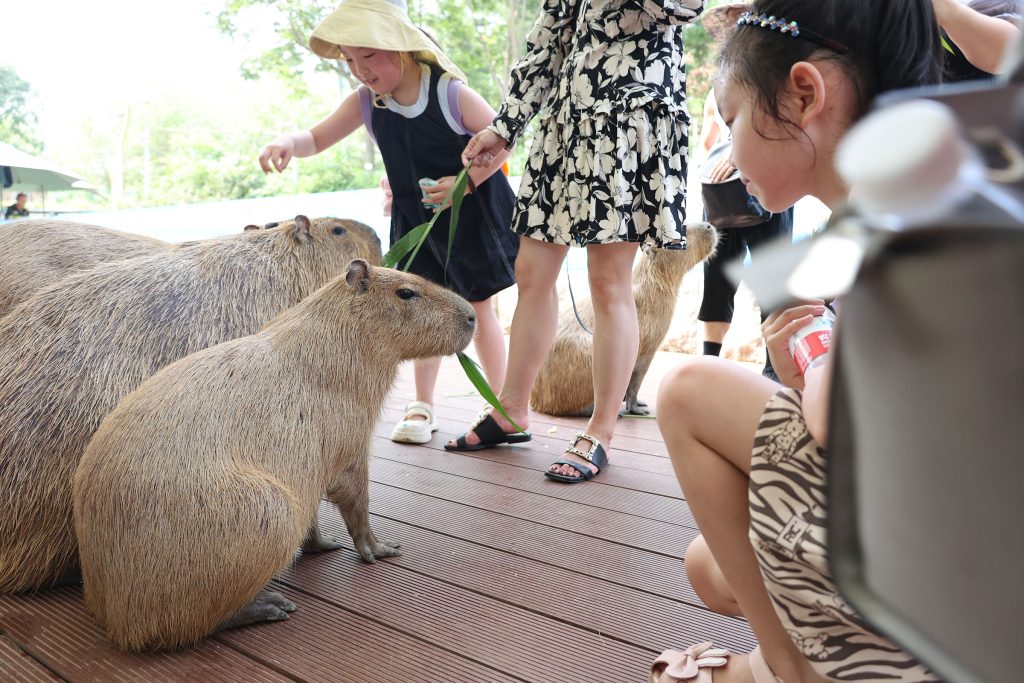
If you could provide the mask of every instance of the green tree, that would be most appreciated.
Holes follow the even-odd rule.
[[[25,151],[36,153],[43,151],[43,145],[37,134],[38,117],[33,110],[32,91],[29,83],[20,77],[12,67],[0,66],[0,139]]]

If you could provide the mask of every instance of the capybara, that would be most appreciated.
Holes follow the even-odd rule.
[[[368,526],[369,445],[373,429],[402,360],[456,353],[471,341],[476,323],[473,307],[457,295],[418,276],[353,261],[345,273],[275,319],[259,333],[200,351],[159,371],[128,396],[103,421],[86,450],[74,479],[74,508],[87,606],[117,646],[134,651],[188,646],[216,630],[287,617],[294,606],[278,594],[265,592],[266,583],[289,565],[316,516],[322,494],[338,506],[362,559],[399,555],[398,544],[378,540]]]
[[[72,273],[89,269],[99,264],[155,253],[170,247],[170,243],[144,236],[70,221],[32,219],[0,226],[0,317],[37,290],[55,282]]]
[[[641,415],[650,414],[646,404],[638,399],[637,393],[652,360],[668,331],[676,305],[679,287],[685,273],[712,255],[717,244],[717,233],[708,222],[687,225],[687,250],[656,249],[645,250],[633,272],[632,283],[640,329],[638,354],[625,397],[625,413]],[[530,404],[534,410],[551,415],[566,416],[590,416],[594,402],[592,367],[593,340],[591,334],[582,328],[571,305],[561,310],[556,338],[542,365],[531,393]],[[594,315],[591,299],[587,297],[577,300],[576,309],[588,330],[593,331]]]
[[[105,264],[70,276],[36,293],[0,320],[0,511],[0,592],[22,592],[73,580],[77,571],[77,554],[70,491],[74,472],[88,441],[102,419],[119,401],[160,368],[193,352],[260,330],[267,322],[341,273],[355,256],[380,261],[380,241],[369,227],[350,220],[299,218],[288,227],[239,233],[225,238],[178,244],[161,253]]]

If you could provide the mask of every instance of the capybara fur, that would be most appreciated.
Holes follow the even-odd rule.
[[[687,226],[687,250],[655,249],[645,250],[633,272],[632,285],[639,325],[639,345],[638,354],[625,397],[625,413],[641,415],[650,414],[646,404],[638,399],[637,393],[652,360],[668,331],[676,305],[679,287],[685,274],[713,254],[717,243],[717,233],[709,223],[696,223]],[[592,367],[593,335],[582,328],[571,305],[561,311],[555,340],[542,365],[531,393],[530,404],[535,411],[558,416],[588,416],[592,413],[594,400]],[[594,313],[591,298],[577,299],[576,307],[580,318],[592,333],[594,326]]]
[[[56,220],[24,220],[0,226],[0,318],[34,292],[72,273],[87,270],[101,263],[126,259],[155,253],[170,247],[170,243],[144,236],[75,222]]]
[[[278,594],[265,592],[266,584],[289,565],[315,519],[322,494],[339,508],[358,552],[366,561],[399,554],[398,544],[376,539],[368,518],[369,448],[373,430],[402,360],[456,353],[471,341],[475,326],[474,308],[459,296],[417,276],[355,260],[347,272],[274,320],[262,332],[200,351],[161,370],[121,402],[103,421],[85,452],[74,479],[74,509],[86,603],[116,646],[133,651],[188,646],[217,630],[285,617],[295,607]]]
[[[92,434],[109,411],[157,370],[193,352],[258,331],[269,321],[343,272],[353,257],[381,260],[380,241],[370,228],[352,220],[300,218],[288,227],[239,233],[225,238],[178,244],[161,253],[101,265],[39,290],[0,321],[0,593],[31,591],[74,579],[77,569],[77,553],[72,517],[71,488],[73,473]]]

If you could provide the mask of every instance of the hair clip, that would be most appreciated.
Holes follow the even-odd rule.
[[[736,22],[737,26],[752,26],[787,34],[793,38],[801,38],[820,45],[841,54],[848,52],[848,48],[844,45],[810,30],[799,26],[798,22],[758,12],[754,10],[749,10],[742,14]]]

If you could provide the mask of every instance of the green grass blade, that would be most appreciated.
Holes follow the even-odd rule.
[[[520,432],[526,432],[515,423],[501,405],[497,397],[487,382],[479,365],[470,357],[461,352],[456,354],[459,361],[463,368],[465,373],[482,397],[513,425],[514,428]]]
[[[383,266],[389,268],[395,268],[401,259],[420,241],[423,236],[429,229],[431,223],[424,223],[415,227],[398,241],[385,255],[383,259]]]
[[[453,198],[450,215],[448,241],[445,265],[445,276],[447,279],[447,269],[456,233],[461,205],[465,197],[465,193],[469,178],[468,173],[470,166],[466,166],[459,174],[456,179],[452,191]]]

